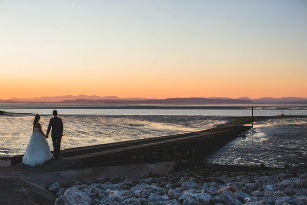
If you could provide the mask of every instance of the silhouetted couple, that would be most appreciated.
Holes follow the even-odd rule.
[[[62,119],[57,116],[57,111],[54,109],[53,114],[54,118],[50,119],[46,135],[45,135],[39,122],[40,118],[40,114],[36,114],[34,119],[33,126],[33,133],[27,146],[26,151],[23,157],[23,163],[30,166],[34,166],[42,164],[52,158],[59,159],[60,155],[60,149],[61,141],[63,134],[63,124]],[[50,132],[51,130],[51,134],[54,150],[53,157],[50,152],[50,148],[46,140]]]

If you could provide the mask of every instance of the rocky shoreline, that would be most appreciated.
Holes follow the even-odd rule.
[[[76,182],[73,184],[61,184],[57,182],[50,185],[46,188],[57,196],[55,203],[57,205],[71,205],[75,204],[86,205],[121,204],[150,204],[173,205],[177,204],[194,205],[240,205],[244,204],[249,205],[302,205],[307,204],[307,175],[306,168],[288,168],[280,169],[260,167],[215,166],[188,166],[191,168],[180,168],[175,170],[170,174],[166,176],[149,176],[138,179],[124,178],[95,178],[89,183]]]

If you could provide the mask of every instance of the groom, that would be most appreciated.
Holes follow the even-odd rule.
[[[50,119],[50,121],[48,127],[47,134],[46,132],[46,136],[47,138],[52,127],[51,138],[52,136],[52,138],[54,150],[53,157],[55,159],[59,159],[60,157],[60,149],[61,139],[63,135],[63,123],[61,118],[57,117],[57,110],[53,110],[53,115],[54,117]]]

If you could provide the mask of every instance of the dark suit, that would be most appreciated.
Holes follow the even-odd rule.
[[[61,118],[57,117],[53,117],[50,121],[48,127],[48,129],[46,135],[49,135],[50,130],[52,129],[51,134],[52,139],[53,143],[54,151],[54,156],[55,158],[59,157],[60,151],[61,137],[62,139],[63,133],[63,123]]]

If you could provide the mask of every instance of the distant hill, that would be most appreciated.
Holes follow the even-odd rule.
[[[307,103],[307,99],[302,98],[290,97],[285,97],[283,98],[261,98],[252,100],[256,103],[263,104],[305,104]]]
[[[164,99],[128,99],[130,100],[124,99],[108,99],[92,100],[86,99],[70,100],[66,100],[59,103],[67,103],[92,104],[144,104],[187,104],[193,104],[197,105],[202,104],[246,104],[253,103],[253,102],[249,100],[228,99],[220,98],[222,99],[216,98],[168,98]]]
[[[66,95],[62,96],[48,97],[30,98],[27,99],[23,98],[12,98],[4,101],[11,102],[59,102],[67,100],[71,100],[84,99],[91,100],[110,99],[114,100],[115,99],[119,99],[115,96],[108,96],[102,97],[94,95],[91,96],[87,95],[80,95],[76,96],[70,95]],[[5,100],[0,100],[0,102],[3,101]]]
[[[68,95],[63,96],[51,97],[45,97],[26,99],[14,98],[6,100],[0,100],[0,103],[49,103],[72,104],[143,104],[180,105],[194,105],[217,104],[307,104],[307,99],[303,98],[290,97],[278,98],[268,98],[251,99],[247,97],[235,98],[237,99],[222,97],[214,98],[216,97],[206,98],[199,97],[181,98],[152,99],[140,98],[119,98],[115,96],[107,96],[103,97],[92,95],[93,96],[82,95],[76,96]]]

